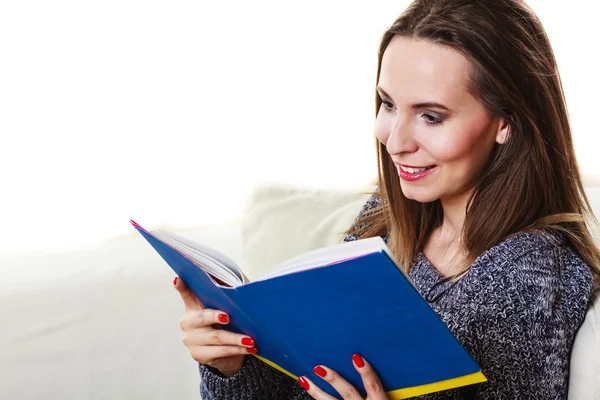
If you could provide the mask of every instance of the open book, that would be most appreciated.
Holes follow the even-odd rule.
[[[231,319],[226,329],[248,335],[255,340],[258,353],[254,356],[293,378],[303,375],[318,383],[322,380],[312,371],[316,365],[323,364],[337,371],[360,391],[363,383],[352,363],[351,356],[356,352],[370,362],[377,372],[390,399],[403,399],[438,391],[482,382],[486,380],[480,368],[426,302],[399,267],[383,240],[378,237],[354,241],[315,250],[293,258],[277,266],[267,276],[250,283],[239,267],[227,255],[167,231],[148,232],[131,220],[136,228],[206,307],[226,311]],[[340,397],[328,384],[324,383],[319,387],[333,396]]]

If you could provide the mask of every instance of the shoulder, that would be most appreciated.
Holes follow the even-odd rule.
[[[369,212],[378,208],[381,207],[382,203],[381,198],[379,194],[379,188],[378,186],[364,204],[361,209],[358,219],[364,218]]]
[[[567,383],[569,354],[577,331],[584,319],[591,295],[592,285],[591,271],[562,235],[554,233],[518,233],[504,240],[484,253],[474,264],[475,269],[464,277],[464,305],[458,313],[464,316],[458,329],[462,334],[463,343],[471,351],[490,381],[479,389],[489,395],[504,393],[506,398],[519,398],[528,393],[555,393]]]
[[[356,233],[356,229],[364,228],[367,224],[364,221],[366,218],[374,214],[376,210],[380,209],[382,205],[382,201],[379,195],[379,187],[376,187],[364,204],[362,206],[352,225],[356,228],[350,233],[348,233],[345,237],[343,241],[345,242],[352,241],[360,239],[360,235]],[[383,239],[387,244],[387,235]]]
[[[483,262],[488,264],[489,270],[498,270],[508,277],[516,278],[533,273],[539,273],[559,276],[567,273],[588,276],[591,282],[592,277],[590,268],[570,245],[565,235],[555,231],[546,231],[539,233],[529,233],[523,232],[515,234],[500,242],[481,256]]]
[[[503,305],[503,309],[521,310],[536,318],[554,318],[560,315],[577,325],[582,319],[591,297],[593,286],[593,277],[589,267],[569,244],[563,234],[552,232],[544,233],[518,233],[501,242],[488,251],[482,261],[488,261],[480,265],[483,279],[487,280],[487,302]]]

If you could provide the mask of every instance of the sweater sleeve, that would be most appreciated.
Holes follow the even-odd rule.
[[[505,273],[490,287],[490,293],[486,297],[490,300],[482,305],[477,317],[473,322],[473,331],[476,347],[474,355],[489,381],[475,387],[476,399],[502,399],[533,398],[537,400],[566,398],[568,386],[569,356],[578,325],[574,325],[573,321],[582,321],[591,291],[590,278],[585,270],[558,262],[558,250],[543,252],[532,252],[508,263]],[[567,274],[567,280],[579,281],[563,286]],[[576,293],[566,293],[575,287]],[[568,298],[575,301],[564,301]]]
[[[311,398],[307,393],[296,381],[252,356],[247,356],[243,366],[236,374],[230,377],[225,377],[206,365],[199,364],[200,372],[200,392],[202,400],[233,399],[258,400],[278,400],[282,399],[299,400],[307,400]]]

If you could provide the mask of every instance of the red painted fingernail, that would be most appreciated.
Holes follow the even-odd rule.
[[[255,348],[249,348],[248,347],[247,352],[253,354],[257,353],[258,350]]]
[[[303,388],[308,391],[310,388],[308,381],[303,377],[299,377],[298,380],[298,381]]]
[[[323,378],[324,377],[327,375],[327,371],[323,368],[320,366],[316,366],[313,370],[317,375]]]
[[[242,338],[241,342],[242,344],[248,346],[252,346],[252,348],[255,344],[254,340],[252,338],[246,337],[244,338]]]
[[[225,314],[219,314],[218,316],[218,320],[223,323],[227,323],[228,321],[228,316]]]
[[[361,356],[357,355],[359,354],[354,354],[352,357],[353,360],[357,367],[360,368],[364,367],[364,361]]]
[[[177,283],[178,277],[175,277],[173,281],[173,285],[176,285]]]

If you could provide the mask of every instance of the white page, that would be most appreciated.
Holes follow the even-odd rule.
[[[160,229],[156,230],[158,232],[183,244],[184,244],[200,253],[205,254],[230,271],[236,276],[237,276],[240,282],[245,283],[249,282],[248,278],[234,261],[222,252],[195,242],[182,236]]]
[[[225,265],[210,255],[187,244],[181,241],[170,233],[163,230],[159,232],[151,232],[155,237],[161,241],[182,253],[199,265],[209,274],[220,280],[230,286],[234,287],[246,283],[229,266]],[[191,243],[198,247],[199,245],[188,240],[186,242]],[[214,254],[215,250],[211,249],[210,253]],[[206,248],[204,245],[200,247]]]
[[[322,266],[347,259],[380,251],[384,251],[393,259],[392,255],[381,236],[353,241],[347,242],[318,249],[302,254],[278,265],[268,274],[261,279],[263,280],[291,273]]]
[[[393,259],[390,251],[381,236],[347,242],[318,249],[304,253],[275,266],[272,271],[260,280],[264,280],[308,269],[324,266],[336,262],[380,251],[384,251]],[[184,254],[201,266],[208,273],[216,278],[233,287],[250,282],[233,260],[218,251],[162,229],[152,233],[160,240]]]

